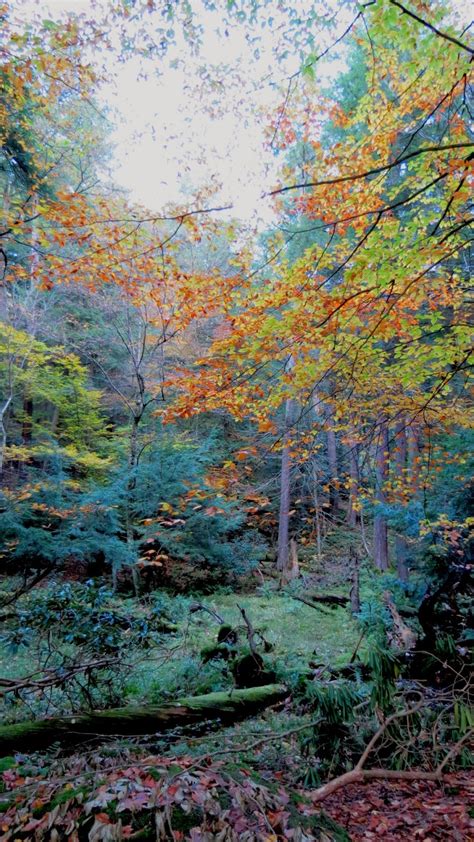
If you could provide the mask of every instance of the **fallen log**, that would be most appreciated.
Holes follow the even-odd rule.
[[[383,598],[385,603],[393,619],[393,626],[392,639],[395,644],[404,651],[410,651],[416,646],[417,640],[417,635],[404,621],[401,616],[394,603],[390,592],[384,591]]]
[[[310,607],[324,612],[326,605],[333,609],[340,606],[343,607],[349,603],[349,598],[333,595],[318,596],[310,594],[308,599],[297,595],[291,595],[292,598]]]
[[[337,595],[318,595],[310,594],[309,597],[313,602],[337,606],[346,606],[350,601],[348,597],[341,596]]]
[[[46,748],[56,741],[70,746],[99,737],[143,735],[156,733],[176,728],[201,723],[206,720],[217,720],[223,723],[229,723],[249,716],[285,698],[289,692],[283,685],[271,684],[258,687],[219,692],[193,697],[184,697],[168,705],[143,707],[126,707],[34,721],[28,721],[0,727],[0,756],[22,753],[28,753]]]

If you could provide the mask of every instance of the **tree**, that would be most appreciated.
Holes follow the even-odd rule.
[[[224,407],[237,418],[252,417],[263,431],[285,400],[295,399],[304,414],[315,390],[330,380],[334,381],[335,430],[348,437],[355,426],[366,440],[377,435],[378,424],[395,425],[402,416],[407,430],[427,424],[440,430],[454,423],[466,423],[468,408],[463,398],[471,352],[471,341],[464,316],[466,291],[458,256],[468,244],[469,211],[467,202],[472,143],[467,117],[472,48],[440,23],[445,13],[441,3],[433,11],[437,25],[420,16],[389,0],[360,12],[351,27],[367,68],[366,90],[362,87],[352,114],[314,94],[300,118],[310,123],[313,115],[324,113],[339,130],[341,139],[328,150],[319,137],[309,140],[313,152],[302,182],[281,185],[273,191],[277,202],[294,196],[291,206],[327,238],[310,246],[290,265],[286,258],[275,261],[264,282],[241,283],[232,302],[227,301],[223,312],[230,318],[228,334],[215,341],[199,372],[188,378],[179,406]],[[380,455],[386,451],[377,446],[379,505],[386,476]],[[290,377],[285,371],[289,353],[294,363]],[[361,138],[360,125],[372,128]]]

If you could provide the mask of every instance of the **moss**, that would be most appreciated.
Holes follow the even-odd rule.
[[[270,685],[212,693],[200,696],[181,698],[177,703],[195,710],[213,707],[218,707],[224,709],[234,709],[240,705],[257,705],[265,702],[270,703],[273,696],[275,701],[284,698],[287,693],[286,686],[279,684],[270,684]]]
[[[248,652],[235,660],[232,666],[232,671],[237,687],[244,688],[264,686],[270,684],[275,681],[276,675],[274,670],[268,669],[261,655]]]
[[[0,759],[0,774],[9,769],[15,766],[16,764],[15,758],[12,756],[7,756]]]
[[[237,633],[231,625],[227,624],[222,624],[219,629],[218,633],[217,638],[218,643],[226,643],[229,645],[235,645],[237,642]]]
[[[189,832],[192,828],[198,826],[202,821],[204,817],[204,813],[202,809],[198,807],[193,808],[189,813],[185,813],[180,807],[173,807],[171,815],[171,825],[174,831],[180,831],[183,833]]]
[[[90,790],[84,786],[76,789],[70,788],[63,789],[52,798],[50,802],[43,803],[38,807],[33,810],[33,814],[34,818],[41,818],[45,813],[50,811],[57,806],[68,802],[80,795],[84,796],[88,794]]]
[[[259,708],[284,698],[287,693],[285,686],[273,684],[268,686],[242,690],[222,691],[203,695],[180,698],[169,705],[161,706],[118,708],[85,715],[51,719],[35,722],[31,721],[9,726],[0,726],[0,751],[31,751],[45,747],[58,740],[72,745],[90,737],[91,733],[102,735],[115,734],[145,734],[176,727],[181,724],[193,724],[208,716],[212,718],[231,718],[241,715],[249,715]]]
[[[228,659],[230,654],[229,647],[226,643],[218,643],[218,644],[206,646],[202,648],[200,653],[202,661],[206,663],[211,660],[218,658]]]
[[[0,799],[0,814],[8,811],[10,808],[16,804],[16,802],[15,798],[10,798],[9,800],[1,801]]]

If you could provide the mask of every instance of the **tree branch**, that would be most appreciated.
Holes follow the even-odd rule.
[[[401,12],[407,15],[440,37],[456,45],[474,57],[474,50],[466,45],[462,42],[446,33],[438,29],[432,24],[422,18],[415,13],[408,9],[397,0],[389,0],[390,4],[399,8]]]
[[[424,147],[397,159],[390,163],[359,173],[311,182],[301,183],[280,188],[270,191],[267,195],[274,195],[292,190],[329,185],[358,180],[387,171],[399,165],[420,155],[431,152],[441,152],[446,150],[462,148],[472,148],[474,143],[460,143],[438,146]]]

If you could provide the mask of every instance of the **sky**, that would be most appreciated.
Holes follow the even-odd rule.
[[[272,220],[271,202],[260,197],[275,185],[280,162],[264,144],[268,114],[280,106],[290,76],[301,67],[301,57],[292,44],[286,43],[288,17],[287,9],[280,13],[278,0],[270,5],[271,23],[265,29],[257,44],[252,42],[253,28],[236,25],[222,27],[222,14],[199,8],[199,0],[192,0],[205,33],[198,58],[191,55],[190,46],[177,31],[165,61],[145,61],[133,56],[120,64],[111,54],[109,71],[112,81],[99,90],[99,99],[112,118],[110,171],[114,182],[129,193],[131,200],[159,213],[168,203],[183,204],[192,192],[211,185],[215,192],[211,204],[233,204],[231,215],[257,225]],[[319,9],[322,22],[334,17],[334,27],[331,31],[315,22],[316,48],[319,53],[346,29],[354,14],[354,5],[346,0],[321,0]],[[42,0],[41,4],[26,0],[26,7],[57,19],[66,11],[94,15],[93,0]],[[342,46],[331,60],[317,64],[318,78],[326,84],[344,68],[344,50]],[[291,0],[290,6],[304,13],[310,8],[310,0]],[[468,14],[464,0],[455,0],[455,6],[463,19]],[[276,65],[275,52],[280,56],[285,47],[292,46],[289,57]],[[206,78],[203,67],[214,66],[211,78]],[[108,0],[98,0],[99,9],[103,9]],[[147,26],[153,27],[153,15],[149,15]]]
[[[287,16],[278,12],[279,3],[275,0],[271,24],[265,30],[257,46],[251,40],[252,30],[238,25],[222,29],[222,15],[200,9],[199,18],[205,33],[198,58],[191,56],[189,47],[176,29],[176,41],[164,62],[159,64],[132,57],[111,67],[113,81],[99,91],[99,99],[111,114],[113,123],[111,171],[114,182],[128,191],[132,200],[154,211],[160,211],[168,203],[183,203],[192,191],[209,185],[216,189],[212,204],[233,204],[232,216],[251,222],[268,222],[272,217],[271,203],[260,196],[276,184],[279,162],[264,145],[268,113],[279,108],[288,77],[301,67],[300,55],[291,56],[277,67],[274,54],[285,45]],[[56,19],[66,12],[93,14],[92,0],[42,0],[41,14]],[[321,0],[321,15],[327,17],[325,6],[334,7],[339,19],[338,30],[342,31],[350,19],[347,3],[340,0]],[[317,49],[324,49],[335,36],[326,32],[320,38]],[[343,65],[338,61],[328,65],[325,71],[327,77],[339,71]],[[205,65],[214,65],[213,81],[202,77]],[[308,0],[300,0],[303,9],[309,9]],[[38,10],[37,2],[26,3],[31,9]],[[214,113],[209,113],[209,102],[214,102]],[[200,0],[193,0],[194,9]]]
[[[255,56],[255,46],[246,41],[244,28],[235,26],[218,35],[219,16],[202,10],[200,16],[205,34],[198,59],[189,55],[189,48],[178,35],[176,46],[170,52],[169,60],[177,59],[178,66],[154,75],[152,68],[147,68],[148,78],[140,78],[140,62],[132,59],[117,70],[116,88],[105,91],[106,101],[116,109],[118,124],[112,136],[115,146],[114,179],[131,192],[131,197],[153,210],[162,207],[164,203],[180,201],[191,189],[211,184],[216,186],[216,203],[233,205],[232,215],[245,220],[258,219],[267,221],[272,217],[271,202],[259,198],[276,183],[279,161],[264,146],[267,114],[279,106],[288,77],[299,68],[301,61],[297,55],[276,68],[273,52],[282,35],[277,29],[267,30],[259,44],[259,56]],[[214,84],[199,79],[202,67],[214,65]],[[347,26],[347,9],[340,16],[342,25]],[[215,114],[209,113],[209,103],[215,101]]]

